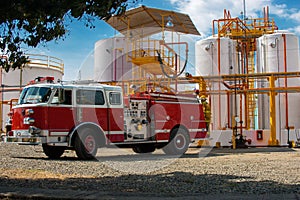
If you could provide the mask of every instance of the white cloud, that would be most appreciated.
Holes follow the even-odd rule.
[[[298,22],[300,26],[300,10],[297,10],[299,11],[292,13],[293,14],[289,15],[289,18]]]
[[[210,1],[204,0],[170,0],[171,3],[175,5],[180,12],[188,13],[192,19],[196,26],[202,34],[209,35],[211,34],[212,24],[212,20],[223,18],[224,14],[224,9],[230,11],[232,17],[241,17],[241,13],[244,9],[243,5],[243,1],[231,0],[208,0]],[[270,0],[253,0],[246,2],[246,15],[249,17],[258,17],[257,13],[262,12],[263,7],[269,4]]]
[[[299,36],[300,36],[300,24],[299,26],[293,27],[289,29],[289,31],[294,33]]]
[[[279,17],[284,18],[288,17],[290,15],[288,14],[289,12],[286,4],[274,4],[273,6],[273,3],[270,7],[271,13]]]
[[[232,17],[238,17],[242,18],[241,12],[245,11],[244,10],[243,1],[241,0],[203,0],[168,0],[176,7],[178,11],[189,14],[192,20],[200,32],[204,35],[211,35],[212,24],[212,20],[224,18],[224,9],[230,11]],[[292,21],[298,23],[300,27],[300,10],[297,8],[290,8],[285,4],[276,4],[271,0],[250,0],[246,1],[246,17],[253,18],[263,18],[263,7],[269,6],[270,15],[271,14],[277,18],[294,20]]]

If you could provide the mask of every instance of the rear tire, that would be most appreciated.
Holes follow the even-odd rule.
[[[173,155],[181,155],[185,153],[188,149],[190,143],[190,139],[189,135],[185,129],[179,127],[172,130],[170,136],[170,141],[164,148],[163,146],[163,150],[166,154]]]
[[[89,128],[86,128],[79,131],[75,139],[75,143],[74,144],[76,155],[77,155],[79,159],[88,160],[94,159],[96,155],[98,147],[97,142],[97,137],[93,130]]]
[[[48,144],[44,143],[43,142],[42,147],[44,152],[47,157],[51,159],[57,159],[61,157],[64,152],[66,148],[65,147],[57,146],[49,146]]]

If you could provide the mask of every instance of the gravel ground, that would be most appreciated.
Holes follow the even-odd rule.
[[[294,194],[298,200],[300,196],[300,149],[291,149],[283,147],[253,148],[235,150],[224,148],[219,149],[201,148],[190,148],[186,155],[179,157],[166,156],[160,149],[153,154],[142,155],[133,153],[130,149],[99,149],[97,156],[97,161],[79,161],[73,151],[65,152],[62,158],[58,160],[50,160],[44,155],[40,146],[21,146],[14,144],[8,144],[0,143],[0,194],[5,198],[7,188],[18,188],[46,190],[76,192],[94,192],[132,194],[137,194],[160,197],[176,197],[183,198],[188,195],[218,195],[225,198],[237,194],[242,195],[246,198],[252,195],[273,194]]]

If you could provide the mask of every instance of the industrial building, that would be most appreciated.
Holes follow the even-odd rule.
[[[196,94],[201,98],[205,98],[210,108],[208,119],[210,136],[208,142],[214,146],[231,146],[235,147],[256,146],[296,146],[299,139],[300,125],[300,114],[297,110],[300,105],[300,85],[299,44],[298,37],[294,34],[280,29],[273,20],[269,18],[269,9],[265,6],[263,18],[240,19],[239,17],[232,17],[229,11],[224,10],[224,17],[220,19],[212,19],[212,35],[194,42],[186,41],[186,35],[195,36],[201,35],[188,15],[177,12],[143,6],[126,11],[123,16],[113,16],[107,22],[120,34],[112,38],[103,39],[96,42],[94,52],[94,81],[122,86],[125,96],[137,90],[144,91],[149,90],[175,94],[186,93]],[[15,93],[20,90],[20,86],[25,84],[37,75],[51,75],[60,80],[63,74],[63,63],[57,60],[53,66],[48,58],[47,63],[37,63],[33,61],[23,69],[6,74],[2,72],[2,85],[15,85],[15,79],[20,80],[20,85],[13,87]],[[2,107],[9,99],[17,97],[8,95],[6,89],[2,88]],[[193,56],[190,49],[194,49]],[[4,119],[2,110],[2,124]],[[23,76],[29,70],[28,75]]]

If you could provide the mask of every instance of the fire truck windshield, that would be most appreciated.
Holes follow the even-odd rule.
[[[18,104],[29,104],[44,103],[48,102],[49,98],[51,94],[51,88],[47,87],[27,87],[29,88],[24,88],[21,94],[19,99]]]

